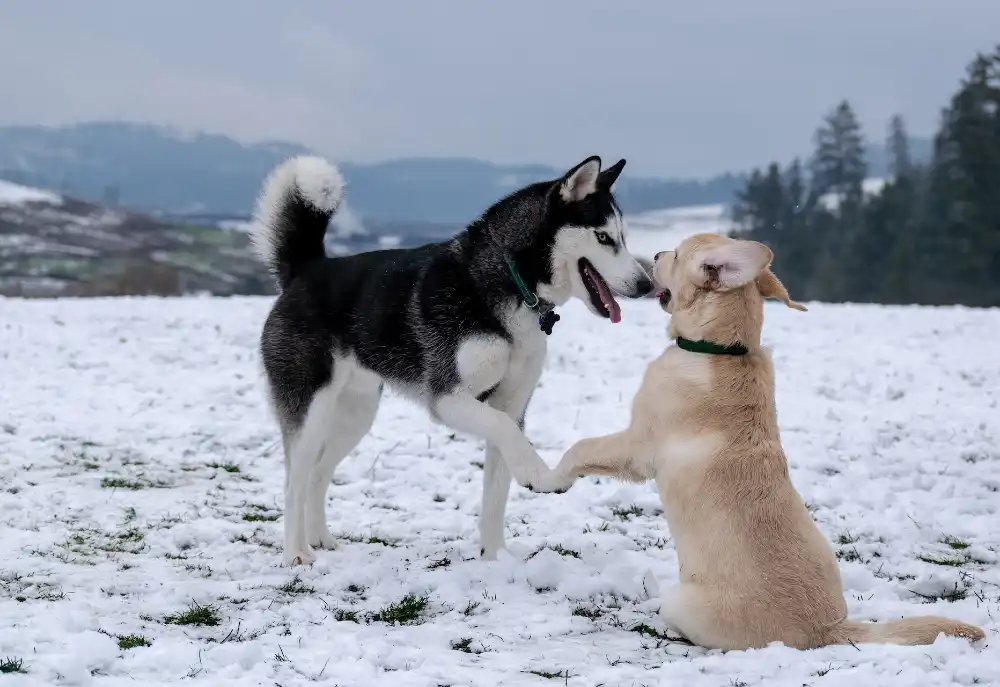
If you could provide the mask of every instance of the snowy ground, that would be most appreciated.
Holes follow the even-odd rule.
[[[49,191],[24,186],[1,180],[0,181],[0,206],[7,205],[13,205],[32,202],[39,202],[51,204],[58,204],[62,202],[61,196]]]
[[[701,206],[681,207],[647,212],[628,216],[627,220],[629,229],[627,240],[628,248],[633,254],[651,259],[656,252],[675,248],[685,237],[698,233],[729,233],[732,228],[732,222],[727,216],[727,210],[723,204]]]
[[[847,647],[800,652],[777,646],[754,652],[713,653],[661,639],[656,588],[676,579],[675,552],[652,485],[631,486],[585,479],[565,495],[535,495],[514,487],[507,520],[512,556],[491,565],[477,560],[476,518],[480,496],[481,446],[436,425],[397,397],[386,399],[372,434],[340,469],[330,495],[333,531],[344,537],[340,550],[321,553],[313,569],[280,568],[282,463],[260,385],[255,345],[267,299],[32,301],[0,300],[0,672],[1,685],[137,684],[272,685],[614,685],[753,686],[1000,685],[1000,568],[1000,357],[1000,311],[819,306],[804,314],[768,304],[765,340],[774,346],[780,419],[795,484],[839,553],[852,616],[882,620],[931,612],[978,623],[988,630],[985,648],[943,638],[930,648]],[[617,327],[569,306],[552,339],[547,371],[528,415],[528,433],[551,465],[576,438],[622,428],[645,364],[663,348],[665,318],[654,302],[628,303]],[[409,595],[418,602],[389,608]]]

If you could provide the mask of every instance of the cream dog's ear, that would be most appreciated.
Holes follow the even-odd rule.
[[[782,301],[787,307],[802,311],[807,311],[807,308],[802,304],[792,301],[784,285],[768,267],[756,279],[756,283],[762,295],[766,298],[773,298]]]
[[[690,276],[696,284],[715,290],[723,290],[741,287],[756,278],[770,263],[773,258],[773,252],[764,244],[754,241],[732,239],[720,244],[706,248],[699,252],[689,264],[693,272]]]

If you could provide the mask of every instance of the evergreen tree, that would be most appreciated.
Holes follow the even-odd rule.
[[[834,193],[842,198],[841,202],[858,205],[862,202],[862,184],[867,173],[864,140],[859,124],[853,110],[847,101],[843,101],[825,118],[824,123],[815,133],[815,153],[812,162],[812,182],[814,191],[819,195]]]
[[[867,199],[862,192],[865,175],[864,144],[855,116],[847,103],[842,103],[827,116],[818,131],[808,181],[797,161],[783,171],[775,164],[753,173],[738,197],[734,213],[742,236],[762,241],[775,249],[775,268],[796,298],[811,300],[1000,306],[1000,47],[992,54],[979,56],[970,64],[966,77],[944,111],[929,167],[913,163],[904,120],[897,116],[889,123],[887,140],[892,176],[880,191]],[[836,203],[826,203],[826,194],[835,194]]]
[[[890,172],[895,179],[906,178],[912,171],[913,167],[910,153],[908,136],[903,118],[899,115],[895,115],[890,121],[886,147],[890,157]]]
[[[1000,304],[1000,47],[993,55],[979,55],[968,68],[967,76],[945,112],[942,127],[936,139],[934,166],[931,177],[927,223],[922,227],[926,246],[932,250],[936,264],[933,301],[943,303],[963,302],[974,305]]]

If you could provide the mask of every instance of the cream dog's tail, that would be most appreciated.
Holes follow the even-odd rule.
[[[985,637],[984,631],[977,626],[938,616],[919,616],[895,621],[874,623],[845,620],[830,630],[828,644],[869,643],[908,645],[921,645],[932,644],[939,634],[963,638],[973,642],[981,640]]]

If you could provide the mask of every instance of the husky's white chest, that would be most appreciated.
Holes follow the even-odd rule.
[[[509,351],[508,365],[501,383],[505,386],[520,387],[526,385],[534,386],[540,377],[547,349],[546,335],[540,330],[537,314],[525,308],[520,308],[514,312],[508,321],[508,326],[512,336]]]

